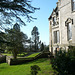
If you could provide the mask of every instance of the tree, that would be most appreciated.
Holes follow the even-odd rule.
[[[44,51],[47,52],[49,52],[49,45],[45,45],[44,47]]]
[[[39,39],[39,35],[38,28],[36,26],[34,26],[32,31],[31,32],[33,42],[35,47],[35,52],[38,48]]]
[[[30,51],[32,51],[32,42],[30,37],[29,41],[30,45]]]
[[[6,31],[7,37],[7,41],[11,42],[10,43],[8,49],[8,50],[12,51],[12,52],[14,59],[16,59],[18,52],[22,52],[20,51],[24,49],[24,44],[25,44],[27,39],[27,35],[20,31],[20,27],[17,27],[20,25],[16,24],[13,26],[13,29],[7,30]]]
[[[44,44],[42,42],[41,47],[41,51],[44,51]]]
[[[31,5],[31,0],[0,0],[0,19],[1,17],[0,22],[0,29],[1,29],[8,26],[9,25],[13,24],[16,20],[19,24],[26,25],[24,21],[26,20],[23,21],[21,17],[22,15],[24,17],[25,15],[25,19],[29,22],[33,20],[31,19],[36,19],[31,16],[30,15],[30,14],[36,12],[34,11],[40,8],[36,8]],[[3,26],[7,24],[8,24],[7,26]]]
[[[35,10],[38,10],[40,8],[36,8],[31,5],[31,0],[0,0],[0,30],[1,32],[3,28],[4,29],[10,27],[16,23],[16,20],[18,24],[19,22],[20,27],[22,25],[26,25],[25,22],[25,21],[29,22],[33,20],[31,19],[35,19],[37,18],[33,18],[30,14],[35,13]],[[0,45],[2,41],[3,44],[4,43],[8,43],[6,44],[10,43],[6,41],[2,38],[0,41]],[[24,19],[25,18],[24,22],[22,19],[22,15]],[[0,36],[1,36],[1,35],[0,34]],[[3,39],[4,40],[2,40],[2,39]]]
[[[10,43],[6,41],[6,34],[4,32],[0,32],[0,52],[4,52],[6,47],[6,44]]]

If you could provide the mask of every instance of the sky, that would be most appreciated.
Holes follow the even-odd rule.
[[[57,7],[56,6],[56,2],[59,0],[32,0],[32,6],[40,8],[40,10],[37,10],[32,16],[36,18],[37,18],[37,20],[33,20],[33,22],[27,23],[26,22],[27,25],[26,26],[22,26],[21,29],[26,35],[27,33],[27,35],[30,39],[31,35],[31,32],[34,26],[36,26],[37,27],[40,34],[39,34],[41,42],[44,42],[44,44],[49,45],[49,23],[48,19],[51,14],[53,10],[53,8]]]

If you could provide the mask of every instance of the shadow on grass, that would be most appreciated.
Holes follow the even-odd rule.
[[[7,67],[0,67],[0,70],[5,69],[7,69]]]
[[[25,64],[34,63],[37,64],[35,63],[40,63],[45,61],[49,59],[47,58],[39,58],[41,59],[36,59],[30,62],[29,62]]]
[[[18,64],[14,64],[14,65],[18,65],[29,64],[34,64],[41,63],[49,59],[47,58],[38,58],[40,59],[36,59],[28,62],[23,62]],[[13,66],[12,64],[11,66]]]

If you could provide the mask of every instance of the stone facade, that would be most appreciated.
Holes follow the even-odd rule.
[[[75,31],[74,33],[75,29],[75,0],[58,0],[57,5],[55,9],[53,9],[53,11],[49,18],[48,17],[49,21],[49,26],[50,30],[49,28],[50,32],[49,30],[50,34],[50,45],[49,46],[50,52],[54,53],[56,48],[60,48],[61,47],[66,49],[66,51],[69,45],[75,46]]]

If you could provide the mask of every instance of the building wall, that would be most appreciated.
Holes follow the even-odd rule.
[[[72,27],[72,43],[75,43],[75,37],[74,39],[75,35],[75,31],[74,33],[75,29],[75,21],[74,23],[75,19],[75,12],[72,11],[72,4],[71,0],[61,0],[61,4],[59,5],[60,15],[60,22],[61,34],[62,34],[61,37],[61,44],[63,45],[64,44],[69,45],[69,41],[67,39],[67,27],[65,25],[65,21],[69,18],[73,19],[74,24],[73,22]]]
[[[70,1],[72,0],[61,0],[61,3],[59,7],[60,7],[59,11],[60,9],[60,22],[61,34],[62,34],[61,37],[61,44],[68,44],[67,37],[67,27],[65,25],[65,21],[68,20],[66,19],[70,17],[71,19],[71,2]]]
[[[59,24],[55,26],[52,26],[50,22],[51,21],[53,20],[51,18],[49,21],[50,26],[49,24],[50,32],[50,45],[49,46],[51,52],[51,44],[53,49],[53,53],[56,51],[54,51],[56,48],[58,44],[60,49],[60,47],[63,47],[65,49],[67,49],[69,45],[71,45],[75,46],[75,12],[72,11],[72,2],[71,1],[73,0],[58,0],[58,4],[57,2],[59,17],[58,15],[59,19]],[[72,28],[72,40],[68,41],[67,36],[68,38],[67,33],[67,26],[65,26],[65,23],[68,18],[69,18],[73,19]],[[60,34],[60,43],[54,44],[54,37],[53,32],[56,31],[59,30]],[[50,16],[54,16],[54,14],[53,14]],[[52,39],[52,44],[51,42]],[[54,12],[54,11],[53,10],[53,12]]]

